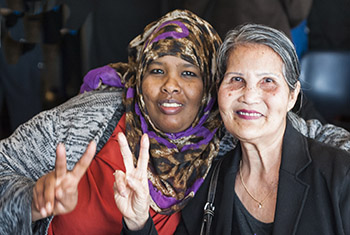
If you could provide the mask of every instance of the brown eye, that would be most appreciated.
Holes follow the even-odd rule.
[[[160,69],[151,69],[150,72],[152,74],[164,74],[164,71]]]
[[[241,77],[231,77],[229,80],[228,84],[227,85],[232,89],[236,90],[241,88],[245,86],[245,80]]]
[[[183,73],[182,71],[182,76],[189,77],[197,77],[197,76],[194,72],[188,71],[184,71]]]
[[[276,89],[277,88],[277,84],[275,80],[271,78],[264,78],[261,83],[261,88],[266,91],[271,91]]]
[[[231,82],[244,82],[244,80],[240,77],[232,77],[231,80]]]

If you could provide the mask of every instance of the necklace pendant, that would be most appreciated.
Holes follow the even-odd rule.
[[[258,203],[258,208],[261,209],[262,208],[262,204],[260,203]]]

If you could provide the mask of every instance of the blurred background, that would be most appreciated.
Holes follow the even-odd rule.
[[[350,130],[350,0],[344,0],[189,0],[130,0],[126,1],[110,0],[0,0],[0,20],[1,24],[0,47],[0,139],[7,137],[20,125],[38,113],[58,105],[78,94],[83,77],[89,70],[109,63],[122,61],[127,63],[127,44],[136,36],[141,33],[145,25],[176,8],[189,9],[210,22],[223,39],[228,30],[242,23],[256,23],[265,24],[283,31],[291,38],[296,47],[301,64],[303,96],[295,110],[306,119],[316,118],[324,123],[332,123]]]

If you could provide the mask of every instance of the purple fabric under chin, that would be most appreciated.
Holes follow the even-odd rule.
[[[202,145],[208,144],[212,138],[215,134],[217,129],[216,129],[211,132],[206,128],[201,125],[204,123],[208,116],[208,114],[204,114],[198,124],[195,128],[190,128],[182,132],[177,133],[167,134],[170,140],[171,139],[175,139],[180,138],[184,136],[188,136],[194,134],[198,136],[204,137],[204,139],[195,144],[187,145],[183,146],[181,150],[181,152],[192,148],[193,149],[197,148]],[[152,138],[156,139],[158,143],[162,143],[163,144],[169,148],[175,148],[178,147],[174,144],[165,139],[160,137],[153,132],[148,130],[148,127],[146,121],[142,115],[139,107],[137,103],[135,103],[135,113],[140,117],[142,132],[148,134],[150,138]],[[209,102],[208,106],[212,106],[214,102],[212,98],[212,102]]]
[[[100,84],[101,81],[102,84],[109,85],[115,87],[120,87],[120,88],[124,87],[119,76],[115,70],[111,67],[107,65],[106,66],[100,67],[89,71],[85,76],[83,80],[85,80],[84,81],[80,89],[80,93],[93,90],[98,88]]]
[[[207,133],[207,129],[202,126],[205,122],[207,119],[209,115],[209,112],[207,111],[211,110],[211,109],[215,102],[215,99],[212,98],[208,103],[204,110],[205,112],[204,114],[199,121],[199,122],[195,128],[191,127],[186,130],[182,132],[175,133],[171,133],[167,134],[168,138],[171,139],[177,139],[186,136],[195,135],[204,137]]]
[[[148,127],[146,121],[142,115],[139,107],[137,103],[135,103],[135,112],[140,118],[141,123],[141,127],[143,132],[144,133],[148,134],[149,138],[153,138],[157,140],[157,142],[163,144],[169,148],[176,148],[176,145],[171,143],[167,140],[158,136],[155,132],[151,131],[148,130]]]
[[[151,181],[148,181],[150,194],[153,200],[160,208],[165,209],[170,207],[180,202],[182,201],[180,200],[178,200],[172,197],[169,197],[165,196],[159,191],[155,188],[154,187]],[[196,193],[201,185],[204,181],[203,177],[196,180],[196,182],[185,192],[186,196],[191,192],[192,192]]]

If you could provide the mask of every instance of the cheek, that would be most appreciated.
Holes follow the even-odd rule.
[[[149,83],[150,82],[143,82],[142,85],[142,93],[143,99],[145,103],[146,109],[147,109],[149,113],[149,110],[154,106],[153,102],[155,99],[155,93],[156,95],[155,89],[150,86]]]
[[[218,102],[220,106],[224,107],[234,102],[234,91],[229,89],[222,89],[220,88],[218,92]]]
[[[279,116],[285,116],[288,111],[289,101],[289,97],[285,95],[277,94],[279,93],[273,93],[275,94],[270,94],[269,98],[270,97],[268,102],[267,103],[269,109],[274,111]]]
[[[187,93],[190,100],[192,100],[194,105],[199,107],[201,105],[202,99],[204,94],[203,85],[202,83],[197,83],[199,84],[187,85]]]

